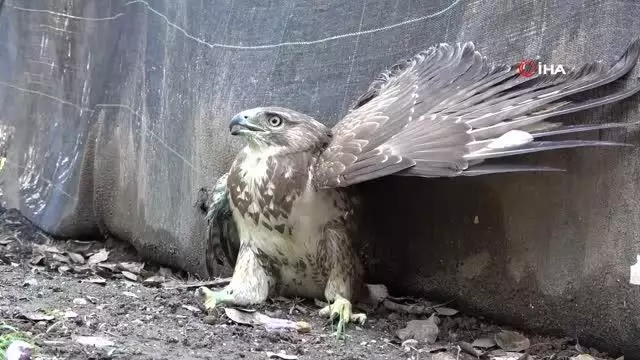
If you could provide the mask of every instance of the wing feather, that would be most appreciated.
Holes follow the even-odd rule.
[[[363,95],[357,100],[352,110],[332,129],[333,139],[321,155],[315,169],[314,178],[318,187],[342,187],[392,174],[409,176],[438,177],[526,171],[558,171],[544,166],[492,165],[484,164],[483,160],[550,150],[589,146],[619,146],[624,144],[602,141],[576,140],[553,141],[536,139],[549,136],[630,126],[635,124],[609,123],[566,126],[544,120],[620,101],[640,91],[640,84],[634,79],[625,83],[621,79],[635,66],[640,55],[640,38],[633,41],[616,63],[608,67],[599,62],[587,64],[560,76],[548,75],[520,76],[517,65],[492,65],[475,49],[473,43],[441,44],[422,51],[410,59],[399,62],[378,76]],[[613,83],[626,85],[605,96],[588,96],[591,91]]]

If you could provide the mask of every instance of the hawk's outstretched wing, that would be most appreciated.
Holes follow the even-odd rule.
[[[332,129],[333,139],[321,156],[314,173],[317,187],[333,187],[346,186],[392,174],[431,177],[471,175],[519,171],[554,170],[550,168],[512,165],[492,166],[481,164],[485,159],[556,149],[600,145],[624,145],[610,142],[576,140],[554,141],[536,140],[547,136],[631,125],[616,123],[570,126],[543,122],[549,117],[571,113],[618,101],[632,95],[640,90],[640,85],[635,81],[630,85],[609,95],[581,101],[573,96],[618,80],[633,68],[640,54],[640,39],[635,39],[613,67],[607,68],[600,63],[592,63],[562,75],[537,75],[526,77],[519,74],[518,66],[492,65],[475,50],[473,43],[434,46],[380,74],[367,91],[357,102],[353,110]]]

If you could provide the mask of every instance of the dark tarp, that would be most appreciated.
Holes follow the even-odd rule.
[[[640,2],[633,0],[356,1],[144,0],[7,0],[0,16],[0,123],[7,154],[2,187],[4,204],[17,208],[38,225],[53,234],[68,237],[92,236],[101,231],[130,242],[149,258],[205,275],[204,222],[193,205],[199,187],[210,186],[228,166],[240,143],[228,135],[227,124],[232,114],[246,108],[271,104],[294,108],[330,123],[337,121],[378,72],[398,60],[437,42],[474,41],[481,52],[495,60],[509,63],[538,56],[548,62],[574,65],[600,58],[610,63],[640,31]],[[393,191],[396,200],[370,203],[375,224],[373,277],[401,290],[428,292],[460,298],[462,306],[530,327],[559,331],[615,349],[632,350],[640,341],[640,287],[629,285],[629,269],[640,250],[640,167],[637,148],[617,151],[588,149],[534,157],[569,169],[566,175],[508,175],[474,179],[445,180],[387,179],[366,185],[372,195]],[[640,120],[636,97],[622,104],[580,116],[582,120],[604,115],[622,121]],[[624,139],[625,131],[603,132],[601,137]]]

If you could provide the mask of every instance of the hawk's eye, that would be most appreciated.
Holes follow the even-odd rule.
[[[268,122],[271,127],[277,127],[281,126],[283,122],[281,118],[279,116],[275,115],[269,117]]]

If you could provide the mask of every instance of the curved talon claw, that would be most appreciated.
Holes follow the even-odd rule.
[[[320,316],[330,317],[328,318],[333,322],[337,317],[338,321],[337,328],[335,334],[340,338],[344,337],[346,325],[350,322],[360,324],[364,324],[366,320],[366,315],[363,313],[354,314],[352,311],[352,305],[350,301],[338,295],[337,295],[333,303],[319,310]]]

